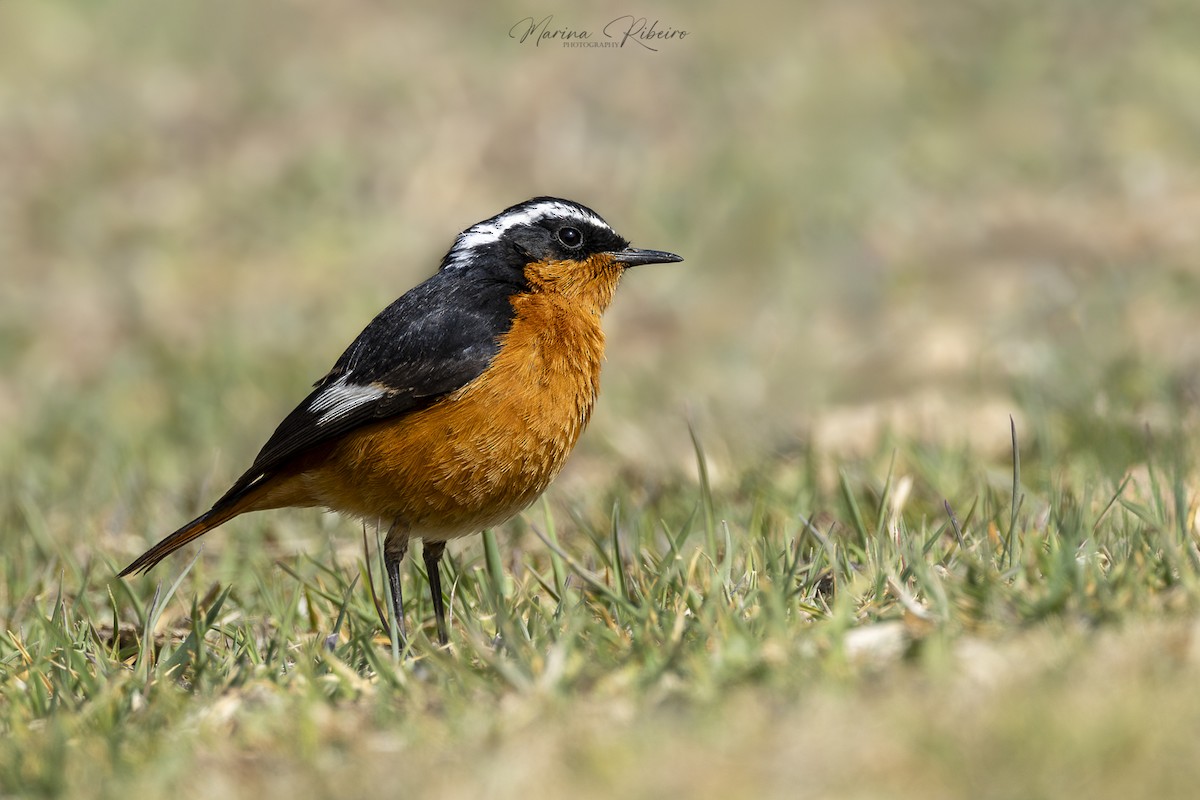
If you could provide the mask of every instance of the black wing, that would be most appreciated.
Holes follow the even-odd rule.
[[[360,426],[417,410],[464,386],[482,373],[499,349],[499,339],[511,326],[514,312],[509,299],[515,287],[507,283],[466,280],[462,273],[452,276],[443,270],[404,295],[379,314],[362,332],[310,394],[281,423],[259,453],[251,467],[215,505],[231,501],[301,452]]]

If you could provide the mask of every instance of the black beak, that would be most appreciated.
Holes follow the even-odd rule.
[[[608,253],[614,261],[627,267],[647,264],[679,262],[685,260],[680,256],[669,252],[634,248],[630,247],[623,250]]]

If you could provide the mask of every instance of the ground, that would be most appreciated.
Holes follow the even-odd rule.
[[[1200,717],[1200,473],[1196,461],[1200,282],[1200,78],[1197,17],[1185,3],[753,3],[738,9],[654,0],[628,11],[688,36],[588,49],[509,35],[524,16],[600,40],[614,14],[593,6],[443,3],[435,12],[372,3],[63,2],[0,6],[0,732],[0,797],[536,796],[926,798],[1191,796],[1200,775],[1191,746]],[[371,596],[381,590],[374,529],[312,510],[253,515],[230,524],[136,580],[113,575],[148,544],[204,509],[249,462],[268,433],[378,309],[429,273],[458,231],[512,203],[546,193],[591,205],[636,245],[679,252],[687,261],[632,271],[608,316],[609,352],[597,414],[566,471],[535,507],[504,527],[450,547],[452,650],[438,651],[420,559],[405,571],[412,652],[393,654]]]

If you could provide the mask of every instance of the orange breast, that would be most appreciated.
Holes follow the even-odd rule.
[[[415,533],[436,540],[469,534],[503,521],[531,503],[558,474],[589,418],[597,395],[604,342],[598,315],[555,293],[534,293],[514,297],[515,319],[494,361],[479,378],[425,410],[356,430],[330,448],[322,462],[293,477],[290,488],[316,504],[367,518],[399,519]]]

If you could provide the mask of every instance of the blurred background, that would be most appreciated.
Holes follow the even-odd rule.
[[[785,477],[801,457],[835,465],[881,451],[898,438],[1007,460],[1011,414],[1035,457],[1072,449],[1118,475],[1136,460],[1147,430],[1169,436],[1193,426],[1200,342],[1194,311],[1200,292],[1200,17],[1183,2],[756,2],[742,5],[646,0],[627,10],[689,35],[647,48],[579,49],[509,37],[519,19],[553,13],[552,27],[598,30],[618,14],[595,5],[448,2],[425,10],[384,2],[48,2],[0,4],[0,459],[7,461],[5,519],[76,547],[93,536],[118,537],[109,555],[118,561],[206,504],[249,462],[266,435],[379,309],[431,272],[459,230],[531,195],[558,194],[591,205],[636,245],[678,251],[687,261],[630,273],[607,321],[610,343],[602,403],[556,494],[578,497],[592,486],[692,474],[689,419],[711,455],[715,481],[734,481],[749,470]]]

